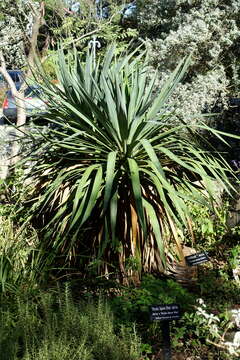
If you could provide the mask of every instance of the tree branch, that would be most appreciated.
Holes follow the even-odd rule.
[[[6,65],[3,53],[0,50],[0,72],[8,85],[10,89],[15,100],[17,111],[17,123],[16,121],[17,126],[22,126],[25,124],[26,120],[26,114],[24,98],[24,94],[21,94],[21,92],[17,90],[14,82],[8,73],[6,67]]]
[[[28,62],[28,70],[26,76],[26,77],[30,76],[33,68],[34,68],[35,64],[35,60],[37,56],[37,41],[39,33],[39,29],[42,24],[42,22],[45,12],[45,5],[43,1],[42,1],[40,5],[40,7],[36,13],[35,9],[30,5],[30,6],[34,14],[33,26],[32,31],[32,35],[30,39],[29,38],[30,48],[27,60]]]

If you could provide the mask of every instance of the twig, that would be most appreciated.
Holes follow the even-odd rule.
[[[98,28],[94,30],[86,34],[85,34],[78,38],[73,40],[70,42],[66,44],[66,46],[70,45],[79,41],[96,33],[101,29],[99,28]]]

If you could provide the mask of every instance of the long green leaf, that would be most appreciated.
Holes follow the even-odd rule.
[[[117,152],[115,151],[116,152],[111,152],[108,154],[107,163],[106,175],[105,182],[105,187],[104,202],[103,211],[105,212],[108,206],[110,198],[111,198],[112,194],[112,190],[114,178],[115,165],[116,163]]]
[[[140,223],[144,233],[145,236],[146,234],[146,228],[145,217],[143,207],[143,202],[142,204],[143,199],[141,190],[141,186],[139,174],[139,169],[137,164],[135,160],[133,159],[128,158],[128,163],[130,171],[130,177],[136,208]]]

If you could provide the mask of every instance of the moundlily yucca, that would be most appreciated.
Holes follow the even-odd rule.
[[[115,57],[113,45],[107,52],[103,60],[97,63],[90,52],[82,63],[77,54],[67,61],[62,51],[59,53],[58,70],[59,86],[54,85],[44,77],[43,87],[49,103],[49,111],[45,118],[51,123],[47,132],[42,132],[38,137],[38,143],[41,150],[41,158],[38,154],[33,167],[34,190],[31,195],[35,200],[32,210],[34,217],[42,218],[43,240],[43,249],[48,249],[54,256],[63,254],[69,259],[73,257],[83,265],[98,264],[101,272],[108,273],[117,268],[122,275],[126,275],[126,264],[135,259],[139,269],[146,271],[163,271],[167,266],[167,256],[173,243],[180,257],[182,256],[181,247],[183,232],[190,224],[190,216],[187,203],[198,202],[212,207],[216,179],[225,190],[230,186],[227,175],[230,170],[225,161],[212,152],[207,151],[199,145],[197,132],[189,125],[174,122],[172,113],[167,104],[170,97],[179,82],[183,77],[190,62],[190,57],[183,59],[158,93],[154,93],[155,76],[149,78],[147,54],[136,55],[136,51],[128,55]],[[215,132],[202,123],[199,127]]]

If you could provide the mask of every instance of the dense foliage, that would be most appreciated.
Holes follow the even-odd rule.
[[[177,104],[181,104],[181,110],[179,110],[179,117],[188,114],[191,118],[206,108],[210,109],[217,102],[221,101],[226,104],[226,96],[239,96],[239,81],[240,77],[239,58],[240,18],[240,3],[236,0],[172,0],[156,1],[140,1],[139,27],[144,37],[148,40],[151,48],[152,62],[161,74],[173,69],[181,57],[193,52],[193,62],[188,77],[179,89],[174,100],[177,100]]]
[[[30,24],[32,18],[31,9],[27,6],[26,6],[25,2],[12,0],[7,2],[1,0],[0,7],[0,48],[3,52],[6,59],[7,67],[10,68],[21,68],[26,65],[25,48],[27,42],[26,37],[30,35],[29,32],[29,28],[28,24]],[[38,4],[33,4],[36,6]]]

